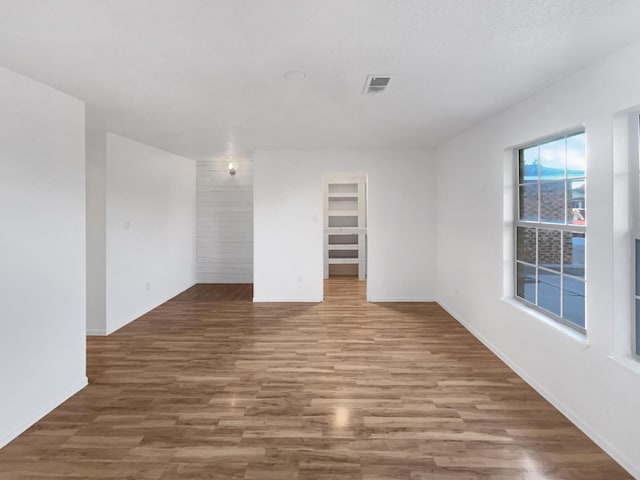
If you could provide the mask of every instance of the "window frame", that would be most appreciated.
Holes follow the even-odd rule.
[[[638,251],[638,242],[640,242],[640,112],[633,113],[634,123],[633,134],[629,136],[632,143],[630,147],[634,153],[630,155],[630,201],[631,205],[630,208],[631,224],[630,229],[631,243],[630,247],[631,251],[631,311],[631,323],[630,327],[631,335],[631,356],[635,361],[640,361],[640,346],[638,340],[638,327],[640,323],[640,318],[638,318],[638,309],[636,306],[640,299],[638,282],[638,278],[640,274],[637,255]]]
[[[545,136],[513,148],[514,176],[513,226],[512,230],[513,240],[513,273],[513,299],[551,319],[569,327],[583,334],[587,333],[586,290],[587,284],[587,270],[586,251],[587,225],[573,224],[568,223],[568,209],[567,186],[569,181],[576,180],[582,180],[585,184],[585,205],[587,200],[588,182],[586,136],[586,127],[576,128]],[[566,158],[564,176],[562,180],[554,179],[541,180],[540,175],[540,159],[538,155],[538,178],[536,182],[520,182],[520,153],[527,149],[562,139],[581,134],[585,136],[585,168],[583,177],[568,177]],[[563,286],[565,277],[583,282],[585,291],[584,328],[561,316],[564,311],[564,303]],[[564,223],[543,222],[541,211],[541,185],[554,182],[564,182]],[[584,278],[565,273],[564,268],[564,232],[583,234],[585,239],[585,255]],[[559,275],[560,281],[560,316],[538,305],[539,270]],[[558,271],[541,266],[539,262],[539,250],[538,246],[540,230],[546,230],[560,232],[560,259],[561,269]],[[535,265],[525,261],[518,260],[518,227],[534,228],[536,232],[536,254]],[[537,186],[537,207],[538,217],[536,221],[520,219],[520,191],[521,187],[528,184]],[[531,267],[535,269],[535,304],[518,295],[518,265]],[[640,175],[640,162],[637,170]],[[640,227],[637,232],[640,236]]]

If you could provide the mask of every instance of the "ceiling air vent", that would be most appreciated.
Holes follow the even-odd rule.
[[[381,93],[385,90],[389,83],[390,79],[390,75],[371,75],[367,77],[367,78],[363,94],[374,94]]]

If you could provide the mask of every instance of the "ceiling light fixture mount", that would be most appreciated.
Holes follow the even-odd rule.
[[[303,80],[307,77],[306,76],[305,72],[298,70],[291,70],[284,73],[283,76],[286,80],[291,80],[296,81]]]
[[[235,166],[233,162],[229,162],[228,167],[229,174],[233,176],[234,175],[236,174],[236,170]]]

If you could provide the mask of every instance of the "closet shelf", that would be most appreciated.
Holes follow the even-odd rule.
[[[340,233],[349,234],[365,234],[367,230],[366,227],[327,227],[324,229],[326,234],[336,234]]]
[[[336,216],[358,216],[359,214],[358,210],[329,210],[328,215],[329,217]]]
[[[342,199],[340,198],[349,199],[356,199],[360,196],[359,195],[358,193],[329,193],[328,196],[329,199]]]
[[[328,261],[329,264],[358,264],[360,260],[357,258],[329,258]]]

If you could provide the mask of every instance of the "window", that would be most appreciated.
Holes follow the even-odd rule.
[[[640,239],[636,238],[635,241],[635,296],[634,300],[635,306],[635,325],[633,330],[634,332],[634,341],[633,350],[636,356],[640,356]]]
[[[585,132],[581,131],[528,146],[517,150],[517,170],[518,176],[517,209],[515,227],[515,250],[516,254],[515,289],[516,298],[581,331],[586,331],[585,312],[585,257],[587,216],[586,203],[586,165]]]
[[[631,188],[633,195],[631,196],[633,205],[631,209],[633,212],[632,233],[634,240],[635,276],[634,299],[633,297],[634,307],[632,309],[634,320],[632,327],[632,350],[635,355],[640,358],[640,126],[636,127],[636,135],[634,147],[638,155],[634,159],[635,165],[629,169],[632,176]]]

